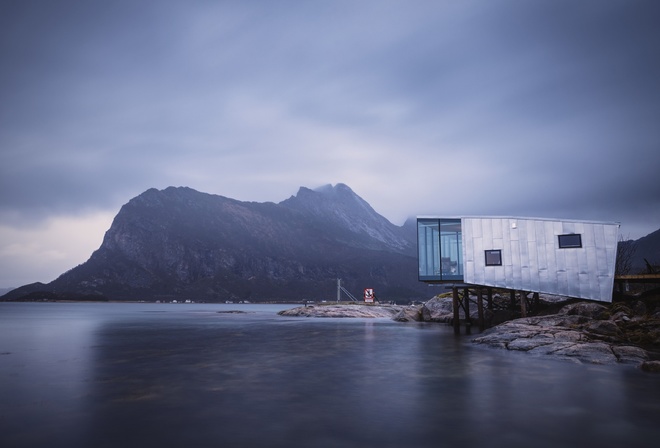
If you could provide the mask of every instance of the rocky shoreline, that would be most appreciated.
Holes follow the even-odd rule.
[[[605,364],[629,364],[638,366],[645,371],[660,372],[660,309],[655,302],[636,301],[607,304],[549,296],[541,298],[541,311],[532,317],[516,318],[514,313],[505,309],[498,311],[487,310],[486,315],[490,328],[471,339],[473,343],[493,348],[524,352],[538,356],[548,356],[580,363]],[[412,306],[357,304],[327,304],[311,306],[303,306],[280,312],[282,316],[363,318],[386,318],[401,322],[430,322],[451,323],[453,319],[452,302],[451,297],[438,296],[421,305]],[[471,315],[472,320],[476,322],[476,315]]]
[[[557,314],[520,318],[505,322],[486,331],[471,340],[475,343],[508,350],[522,351],[535,355],[550,356],[580,362],[598,364],[613,364],[617,363],[638,365],[646,370],[660,370],[660,362],[653,360],[652,352],[630,341],[635,331],[626,324],[636,319],[621,311],[612,315],[605,306],[595,303],[578,302],[562,307]],[[655,337],[648,333],[645,337],[654,337],[657,344],[659,326],[657,322]]]
[[[303,306],[281,311],[277,314],[284,316],[295,317],[318,317],[341,318],[387,318],[392,319],[400,312],[403,307],[394,305],[378,305],[351,303],[349,304],[330,304]]]

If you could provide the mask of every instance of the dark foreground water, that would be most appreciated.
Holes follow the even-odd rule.
[[[437,324],[402,324],[387,320],[285,318],[275,314],[286,306],[243,305],[0,303],[0,447],[422,447],[656,447],[660,442],[660,376],[644,373],[632,366],[591,366],[472,346],[467,336],[455,337],[450,327]],[[244,310],[244,314],[225,313],[231,310]]]

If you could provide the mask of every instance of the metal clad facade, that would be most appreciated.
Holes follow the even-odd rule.
[[[612,298],[619,224],[613,223],[540,219],[535,218],[465,217],[462,220],[463,238],[464,282],[472,284],[540,292],[610,302]],[[581,247],[559,248],[559,235],[580,235]],[[502,266],[486,266],[486,250],[501,250]]]

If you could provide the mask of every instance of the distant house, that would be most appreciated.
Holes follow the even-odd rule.
[[[606,302],[612,302],[619,223],[515,217],[469,217],[449,218],[420,215],[417,219],[419,280],[428,283],[445,283],[483,286],[560,295]]]

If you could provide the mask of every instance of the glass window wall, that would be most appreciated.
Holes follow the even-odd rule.
[[[418,245],[419,281],[463,281],[463,274],[462,233],[460,219],[418,219]]]

